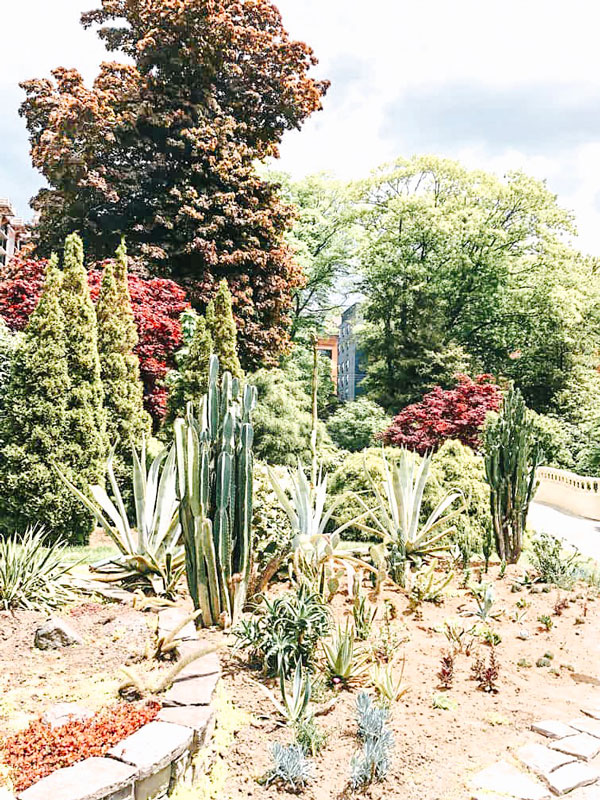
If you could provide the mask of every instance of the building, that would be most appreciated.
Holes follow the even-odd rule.
[[[7,199],[0,199],[0,267],[7,265],[11,258],[20,248],[24,244],[28,237],[27,229],[22,220],[16,217],[13,209],[10,203]]]
[[[338,335],[331,335],[329,336],[319,338],[316,346],[319,353],[324,355],[331,360],[331,365],[332,379],[335,387],[337,388],[338,384]]]
[[[364,367],[364,358],[358,346],[356,329],[362,321],[360,310],[360,303],[355,303],[345,311],[342,315],[338,340],[338,397],[343,402],[355,400],[361,393],[361,386],[366,374]]]

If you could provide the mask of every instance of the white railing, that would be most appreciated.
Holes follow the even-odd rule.
[[[586,477],[564,470],[548,467],[541,467],[536,471],[539,484],[534,500],[538,502],[550,505],[575,515],[595,520],[600,520],[600,477]]]

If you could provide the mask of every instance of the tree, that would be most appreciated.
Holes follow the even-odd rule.
[[[312,393],[313,371],[313,348],[297,342],[289,355],[282,360],[282,369],[291,381],[299,383],[306,395],[310,397]],[[321,419],[325,419],[338,405],[336,387],[333,380],[331,359],[323,353],[319,353],[317,366],[318,372],[317,400],[318,406],[318,412]]]
[[[111,52],[122,53],[129,63],[103,63],[91,90],[76,70],[55,69],[52,78],[24,82],[27,97],[21,109],[29,131],[33,162],[49,183],[33,200],[40,217],[38,232],[41,252],[46,255],[69,230],[80,230],[87,251],[99,260],[113,252],[121,236],[126,234],[132,253],[144,255],[155,275],[168,273],[189,288],[191,300],[202,311],[220,280],[226,276],[235,299],[234,308],[240,323],[240,351],[246,367],[277,357],[286,347],[292,291],[303,279],[283,238],[292,221],[292,210],[280,201],[275,187],[257,175],[255,163],[277,155],[284,132],[298,128],[319,107],[328,83],[312,79],[308,73],[316,61],[309,47],[289,38],[276,7],[268,0],[175,0],[166,4],[151,0],[100,0],[100,7],[81,16],[84,28],[99,24],[99,35]]]
[[[99,349],[102,381],[104,388],[104,403],[107,414],[107,433],[110,444],[118,443],[118,451],[128,459],[132,444],[139,448],[144,434],[149,433],[149,417],[143,406],[143,388],[139,374],[139,361],[134,349],[138,341],[127,281],[127,261],[125,248],[122,242],[118,249],[116,260],[107,262],[104,269],[97,308]]]
[[[383,167],[358,188],[357,221],[364,229],[360,253],[365,320],[364,347],[368,364],[367,389],[387,408],[400,408],[436,384],[448,388],[453,372],[485,372],[514,379],[533,409],[547,411],[580,357],[593,357],[598,349],[599,280],[596,261],[582,257],[567,244],[567,237],[574,232],[571,216],[561,209],[545,185],[519,172],[509,174],[503,181],[488,173],[468,171],[455,162],[424,155]]]
[[[55,257],[48,264],[44,291],[23,335],[23,339],[12,360],[1,437],[3,443],[0,473],[0,490],[1,504],[0,523],[5,534],[23,531],[33,521],[41,522],[56,538],[61,537],[73,543],[84,543],[90,531],[89,517],[78,508],[78,504],[58,476],[57,468],[81,487],[80,477],[72,469],[72,454],[68,446],[70,428],[69,411],[72,401],[72,386],[68,371],[65,319],[59,302],[62,278]]]
[[[63,276],[59,297],[59,301],[64,317],[66,329],[66,359],[71,388],[67,410],[67,441],[66,458],[84,486],[101,483],[107,449],[106,430],[106,417],[104,409],[104,390],[101,378],[96,315],[90,294],[86,273],[83,262],[83,248],[81,240],[76,234],[71,234],[65,242]]]
[[[422,455],[430,451],[435,451],[447,440],[456,440],[478,452],[481,446],[481,433],[488,413],[499,409],[502,398],[500,390],[490,375],[479,375],[474,380],[465,375],[459,375],[457,384],[453,389],[445,390],[438,386],[424,396],[421,402],[407,406],[394,418],[389,428],[383,432],[381,437],[386,444],[410,449]]]
[[[187,403],[192,402],[199,406],[201,399],[208,390],[208,376],[210,357],[213,352],[213,341],[205,319],[194,314],[195,319],[189,341],[184,340],[184,348],[178,353],[178,370],[171,373],[170,386],[166,424],[170,428],[175,418],[184,415]]]
[[[244,375],[237,353],[237,330],[232,309],[232,298],[226,280],[221,280],[216,295],[209,303],[206,310],[206,328],[211,337],[214,353],[219,359],[222,371],[229,371],[236,378],[243,379]]]
[[[327,428],[335,444],[339,447],[353,452],[362,450],[375,444],[376,434],[381,433],[388,423],[389,419],[382,408],[372,401],[365,398],[360,398],[355,401],[342,404],[338,409],[327,421]]]

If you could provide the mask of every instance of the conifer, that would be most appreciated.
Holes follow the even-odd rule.
[[[237,330],[232,309],[232,296],[226,280],[222,280],[215,296],[208,305],[206,311],[206,322],[213,341],[214,352],[218,357],[221,370],[231,372],[232,376],[242,379],[244,375],[237,353]]]
[[[168,430],[175,418],[184,414],[187,403],[192,402],[198,405],[208,388],[208,369],[210,357],[213,350],[213,342],[205,318],[196,316],[194,332],[188,347],[181,355],[181,362],[175,379],[172,384],[168,400],[168,409],[165,424]]]

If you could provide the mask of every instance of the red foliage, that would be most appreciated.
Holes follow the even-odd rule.
[[[118,704],[101,710],[87,720],[74,720],[56,728],[38,719],[31,723],[27,729],[5,739],[2,748],[2,757],[10,772],[16,791],[21,792],[56,770],[69,766],[90,757],[102,757],[115,745],[155,718],[161,706],[159,702],[153,701],[144,705]]]
[[[480,447],[480,433],[488,411],[498,411],[501,401],[501,393],[492,376],[484,374],[478,376],[473,380],[465,375],[458,375],[458,385],[450,390],[445,390],[438,386],[424,396],[421,402],[407,406],[395,417],[391,425],[381,436],[386,444],[406,447],[421,454],[436,450],[448,439],[456,439],[476,450]]]
[[[163,418],[166,408],[167,391],[162,384],[167,372],[174,366],[174,354],[181,344],[181,329],[178,316],[189,306],[185,290],[172,280],[156,278],[148,279],[129,274],[129,287],[139,340],[136,350],[140,361],[140,371],[145,389],[145,404],[147,409],[157,421]],[[0,283],[0,313],[12,330],[22,330],[36,306],[43,286],[46,261],[14,259]],[[93,301],[97,300],[101,278],[101,269],[94,269],[87,273]]]

